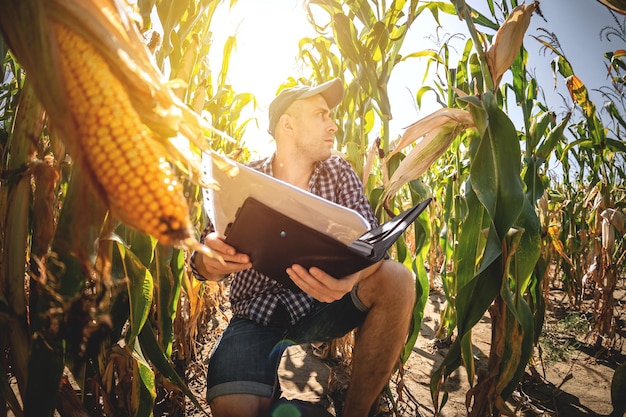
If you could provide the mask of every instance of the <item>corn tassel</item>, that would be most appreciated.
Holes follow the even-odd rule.
[[[178,244],[192,240],[192,230],[187,202],[184,196],[182,184],[178,181],[168,161],[165,148],[151,138],[152,133],[141,121],[120,81],[115,77],[106,63],[91,44],[62,24],[54,23],[54,30],[58,43],[61,68],[70,111],[78,134],[78,146],[81,152],[83,167],[92,174],[96,186],[108,204],[112,214],[131,227],[154,236],[163,244]]]

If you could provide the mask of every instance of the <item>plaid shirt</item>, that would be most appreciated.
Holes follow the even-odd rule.
[[[249,269],[234,274],[230,288],[230,298],[233,315],[249,319],[267,326],[278,304],[280,300],[290,315],[292,324],[294,324],[311,310],[317,301],[305,293],[300,292],[296,293],[284,287],[280,284],[253,269]],[[321,197],[359,212],[373,227],[377,226],[377,220],[363,191],[362,183],[348,162],[337,156],[333,156],[328,159],[317,163],[308,185],[308,191]],[[247,166],[273,176],[272,164],[274,156],[253,162]],[[202,243],[208,234],[214,230],[210,222],[201,235]],[[194,275],[200,279],[204,279],[198,272],[194,265],[195,252],[191,260],[191,267]]]

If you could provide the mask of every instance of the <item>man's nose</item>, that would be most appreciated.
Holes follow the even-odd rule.
[[[334,120],[330,119],[330,125],[328,130],[334,133],[335,132],[338,130],[338,127]]]

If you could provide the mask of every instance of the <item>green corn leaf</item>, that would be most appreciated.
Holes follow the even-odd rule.
[[[564,138],[563,133],[569,122],[572,112],[568,112],[567,114],[559,124],[549,131],[545,139],[539,146],[536,152],[536,156],[545,159],[547,159],[549,155],[553,153],[554,150],[558,143]]]
[[[146,360],[144,356],[139,343],[135,343],[133,347],[132,356],[134,360],[133,369],[132,387],[133,393],[131,397],[131,409],[134,417],[153,417],[154,402],[156,397],[155,376],[149,364]]]
[[[605,103],[604,108],[612,118],[618,122],[622,127],[622,128],[626,128],[626,121],[623,117],[619,110],[617,108],[614,102],[610,101],[610,102]]]
[[[622,140],[618,140],[607,138],[604,141],[605,144],[607,149],[613,152],[615,152],[626,153],[626,145]]]
[[[335,39],[343,57],[352,61],[353,62],[360,62],[361,58],[365,52],[365,48],[360,41],[358,34],[351,20],[344,13],[336,13],[333,17],[333,30]]]
[[[365,27],[369,28],[375,22],[377,22],[374,12],[368,0],[359,0],[355,1],[347,2],[347,5],[355,16]]]
[[[536,202],[541,198],[545,190],[544,184],[540,175],[540,167],[545,161],[541,158],[525,157],[524,160],[526,164],[526,169],[524,175],[523,180],[526,185],[526,197],[528,201]]]
[[[218,84],[222,85],[226,84],[227,77],[229,69],[230,59],[233,50],[236,49],[236,37],[230,35],[224,45],[223,52],[223,57],[222,64],[218,79]]]
[[[485,244],[485,239],[482,235],[482,231],[485,226],[485,210],[478,200],[476,195],[469,181],[466,185],[466,192],[465,199],[468,209],[468,214],[464,221],[459,237],[459,243],[456,250],[457,254],[457,284],[459,288],[463,287],[475,276],[477,269],[477,259],[479,259]]]
[[[461,357],[461,345],[460,338],[456,338],[453,342],[439,367],[431,375],[430,387],[431,397],[435,410],[435,416],[439,410],[444,407],[448,398],[448,394],[446,390],[443,391],[443,398],[439,402],[439,394],[440,396],[443,381],[457,369],[462,364]]]
[[[479,112],[474,106],[472,114],[479,130],[484,133],[473,155],[470,173],[472,186],[478,198],[485,207],[495,226],[498,237],[502,239],[519,215],[525,198],[520,174],[521,170],[520,151],[519,143],[514,125],[505,113],[498,107],[494,97],[490,92],[486,92],[483,97],[483,105]],[[487,117],[486,124],[483,129],[476,121],[484,112]]]
[[[475,363],[474,359],[472,337],[472,333],[471,328],[462,338],[460,343],[461,347],[461,358],[466,371],[467,380],[470,387],[474,385],[475,371]]]
[[[401,359],[404,364],[407,361],[412,351],[419,334],[424,315],[425,307],[428,302],[429,290],[430,286],[427,272],[424,266],[429,247],[427,239],[423,239],[423,243],[416,246],[419,249],[416,254],[413,261],[413,270],[416,276],[416,301],[413,309],[412,318],[409,335],[402,354]],[[416,239],[419,239],[417,235],[421,235],[425,238],[428,236],[427,232],[429,228],[426,221],[422,220],[421,216],[415,224],[416,234]]]
[[[477,275],[466,285],[460,289],[456,298],[458,336],[452,344],[443,361],[431,376],[431,396],[436,408],[445,404],[438,404],[439,391],[442,381],[452,374],[462,363],[462,339],[468,336],[471,329],[482,317],[495,298],[499,294],[502,283],[502,267],[501,245],[491,226],[486,249]]]
[[[515,280],[517,297],[520,298],[526,293],[538,260],[541,254],[541,228],[538,217],[535,210],[528,200],[524,200],[523,209],[514,226],[524,231],[520,238],[520,242],[514,255],[514,260],[511,272]]]
[[[373,27],[366,41],[365,45],[371,55],[373,61],[377,62],[381,61],[387,48],[388,40],[389,42],[388,36],[387,29],[384,23],[380,22],[376,22]]]
[[[532,155],[535,151],[536,146],[539,144],[540,140],[545,134],[548,127],[550,123],[554,118],[555,116],[553,112],[545,112],[541,114],[532,118],[531,124],[528,137],[526,139],[526,155]]]
[[[53,345],[39,334],[35,334],[32,340],[29,359],[29,371],[27,392],[24,398],[24,415],[31,416],[52,417],[55,411],[61,379],[65,365],[64,361],[65,349],[63,343],[56,343]]]
[[[145,323],[151,306],[153,294],[153,278],[150,272],[133,252],[127,249],[121,241],[115,241],[114,257],[118,256],[124,268],[125,273],[129,280],[129,299],[131,311],[130,318],[131,328],[128,337],[128,343],[130,347],[134,346],[135,340]]]
[[[480,267],[477,273],[468,284],[458,290],[456,303],[458,322],[457,327],[460,335],[464,335],[468,331],[480,320],[491,303],[499,292],[502,280],[502,252],[501,245],[495,234],[492,226],[489,230],[489,234]]]
[[[421,14],[425,10],[429,10],[434,18],[438,25],[440,25],[439,12],[442,12],[451,15],[456,15],[456,10],[453,4],[447,2],[431,1],[422,3],[422,5],[417,9],[417,14]]]
[[[160,344],[166,355],[170,357],[174,338],[173,329],[173,325],[176,314],[181,289],[183,269],[181,262],[184,263],[184,253],[179,249],[175,249],[169,246],[159,245],[157,249],[157,261],[158,269],[155,274],[158,282],[157,291],[158,296],[157,303],[157,310],[159,311],[157,324],[160,337]]]
[[[144,326],[139,336],[140,342],[143,350],[145,354],[161,375],[162,375],[175,385],[192,401],[194,405],[206,415],[206,414],[197,399],[185,383],[172,366],[164,352],[159,348],[159,344],[151,326]]]

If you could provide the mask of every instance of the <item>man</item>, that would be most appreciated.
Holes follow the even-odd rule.
[[[211,356],[207,376],[207,396],[213,416],[261,416],[268,412],[279,394],[277,371],[287,340],[297,343],[321,342],[340,337],[358,327],[353,359],[352,380],[345,399],[343,413],[345,417],[366,417],[390,377],[405,342],[415,297],[413,274],[400,263],[386,259],[347,277],[332,277],[319,268],[306,269],[298,264],[288,268],[286,273],[303,292],[292,292],[254,270],[247,255],[240,253],[220,239],[210,225],[203,233],[202,242],[224,259],[224,263],[195,252],[190,262],[198,279],[219,280],[233,273],[230,290],[233,318]],[[374,227],[377,221],[364,194],[361,182],[348,163],[338,156],[330,156],[337,127],[331,117],[331,110],[343,99],[343,84],[338,78],[315,87],[299,86],[282,91],[271,104],[269,110],[269,132],[275,137],[276,151],[272,157],[249,164],[254,168],[332,201],[360,212]]]

